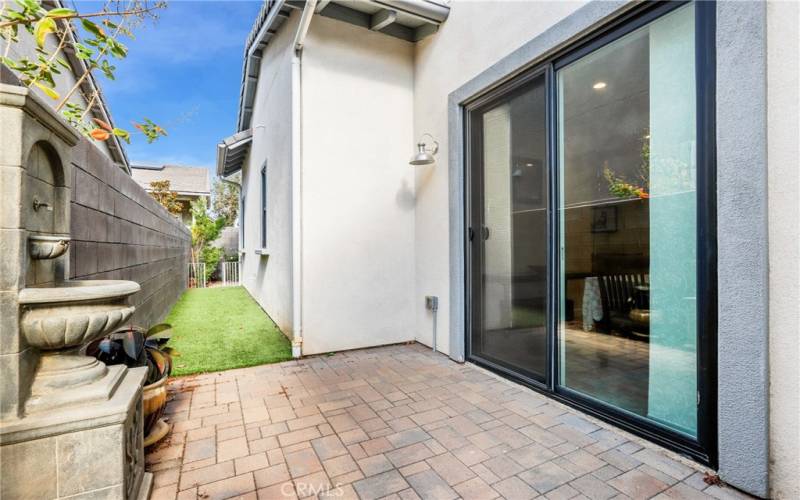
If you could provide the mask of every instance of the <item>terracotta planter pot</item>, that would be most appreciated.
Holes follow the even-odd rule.
[[[144,387],[143,392],[144,434],[145,434],[144,445],[146,447],[153,445],[165,436],[170,431],[170,426],[161,420],[167,403],[167,388],[166,383],[170,373],[171,361],[168,355],[156,349],[147,348],[149,354],[155,363],[160,375],[157,381]]]

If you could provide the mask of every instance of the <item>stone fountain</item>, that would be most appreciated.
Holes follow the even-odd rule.
[[[141,289],[136,282],[116,280],[69,280],[71,157],[82,137],[24,88],[0,84],[0,457],[0,498],[118,498],[123,499],[148,498],[151,476],[145,473],[142,440],[142,387],[147,368],[110,367],[84,354],[85,345],[126,323],[134,311],[126,299]]]

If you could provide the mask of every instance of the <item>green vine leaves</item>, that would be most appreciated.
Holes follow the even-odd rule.
[[[166,3],[161,1],[153,3],[148,0],[109,0],[101,12],[83,14],[69,8],[60,7],[48,10],[44,8],[40,0],[13,0],[13,3],[3,0],[0,9],[0,37],[7,42],[0,61],[17,74],[23,85],[40,89],[45,95],[57,102],[55,109],[75,128],[85,135],[97,141],[106,141],[114,135],[130,144],[130,132],[96,118],[89,118],[90,111],[99,97],[97,90],[86,96],[80,87],[93,72],[98,71],[111,80],[115,80],[116,67],[113,62],[127,57],[129,48],[119,39],[124,36],[133,40],[133,33],[126,25],[133,25],[147,18],[157,19],[157,10],[165,7]],[[76,75],[76,82],[62,95],[56,87],[56,77],[63,71],[72,72],[73,68],[64,56],[67,51],[71,53],[85,65],[84,73]],[[20,27],[28,32],[36,43],[35,56],[9,57],[11,46],[20,42]],[[144,135],[149,144],[166,135],[166,131],[148,118],[144,118],[141,123],[133,123],[135,129]],[[85,36],[79,40],[73,22],[79,23]],[[71,98],[77,93],[83,97],[84,106]],[[47,42],[51,37],[56,41],[55,49]]]

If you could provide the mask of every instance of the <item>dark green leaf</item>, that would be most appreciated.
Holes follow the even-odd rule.
[[[4,56],[0,56],[0,62],[1,62],[5,65],[14,70],[20,71],[25,67],[18,62]]]
[[[145,335],[147,338],[159,336],[162,337],[171,335],[172,325],[167,323],[162,323],[154,326],[147,330]]]
[[[23,21],[27,19],[21,12],[15,11],[9,11],[3,16],[6,18],[10,20],[19,20]]]
[[[112,55],[118,58],[125,58],[127,55],[127,47],[120,43],[115,41],[110,41],[109,45]]]
[[[104,38],[106,37],[105,33],[100,26],[93,22],[87,19],[81,19],[81,23],[84,29],[90,33],[98,37]]]
[[[16,3],[25,9],[33,12],[37,12],[42,9],[40,3],[36,0],[15,0]]]
[[[46,15],[47,17],[54,18],[71,17],[77,15],[77,12],[71,9],[67,8],[55,8],[48,11]]]
[[[74,47],[76,50],[76,56],[80,59],[84,60],[88,59],[94,55],[94,50],[80,43],[74,43]]]
[[[52,88],[48,87],[43,84],[39,82],[35,82],[35,85],[39,88],[49,97],[55,100],[59,99],[60,95]]]

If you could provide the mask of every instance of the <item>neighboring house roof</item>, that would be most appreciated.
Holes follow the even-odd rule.
[[[165,180],[170,180],[170,190],[175,191],[180,195],[189,196],[210,196],[210,185],[209,172],[206,167],[196,167],[177,165],[152,166],[146,165],[131,165],[131,174],[134,180],[146,190],[151,191],[150,182]]]

